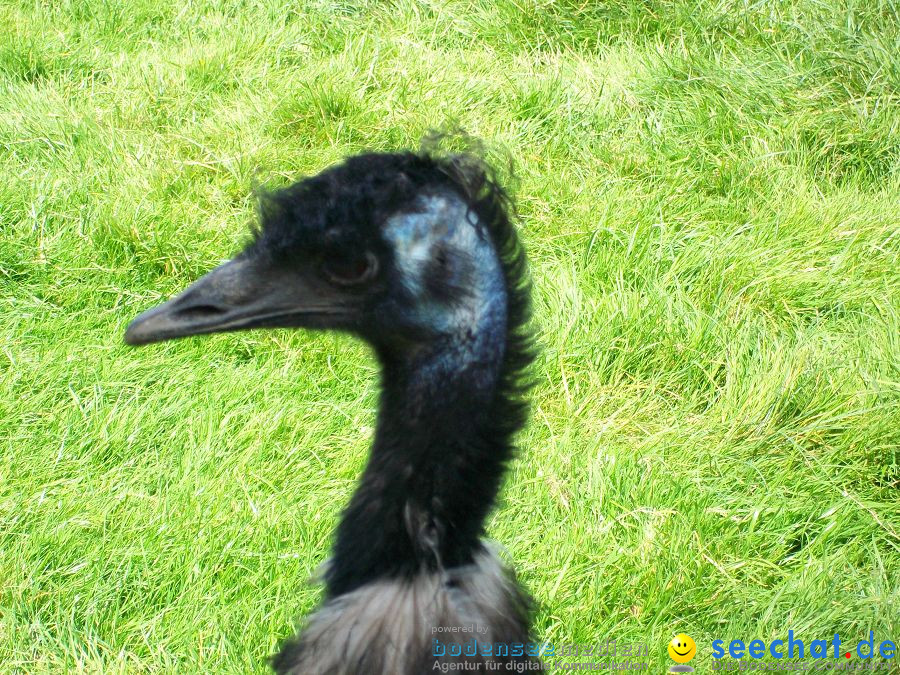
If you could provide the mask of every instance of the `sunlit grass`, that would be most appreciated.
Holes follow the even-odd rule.
[[[266,658],[319,598],[307,579],[327,554],[332,530],[364,461],[373,422],[376,364],[362,346],[345,337],[278,331],[194,339],[132,352],[121,343],[129,319],[237,250],[253,220],[253,185],[288,181],[365,148],[415,147],[428,128],[459,125],[510,154],[518,167],[518,203],[536,285],[536,319],[541,345],[532,419],[489,532],[503,543],[540,605],[535,634],[555,643],[647,642],[657,671],[669,664],[664,645],[679,630],[698,641],[697,666],[709,667],[711,640],[831,637],[900,639],[900,15],[889,0],[521,2],[96,2],[0,3],[0,410],[0,663],[4,672],[264,672]]]

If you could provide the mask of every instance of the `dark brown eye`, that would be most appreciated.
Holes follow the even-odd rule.
[[[377,260],[371,252],[367,252],[359,257],[343,257],[328,259],[323,264],[323,270],[331,282],[341,285],[356,285],[372,279],[377,271]]]

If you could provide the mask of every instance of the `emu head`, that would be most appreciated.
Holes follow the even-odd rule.
[[[370,341],[381,354],[406,353],[426,344],[451,343],[475,353],[485,331],[494,335],[506,325],[506,283],[490,220],[507,220],[501,192],[479,202],[479,192],[491,184],[481,163],[468,157],[440,159],[410,153],[372,154],[356,156],[311,178],[261,196],[260,223],[252,242],[236,257],[209,272],[175,298],[138,316],[127,329],[124,341],[135,346],[185,336],[262,327],[300,327],[351,331]],[[492,353],[477,359],[499,357],[496,337],[489,338]]]

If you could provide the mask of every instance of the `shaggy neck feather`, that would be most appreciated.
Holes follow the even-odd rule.
[[[484,520],[495,499],[509,453],[508,434],[498,433],[489,416],[498,398],[506,395],[500,384],[500,369],[505,347],[505,301],[494,311],[480,313],[478,323],[402,358],[382,354],[382,390],[376,434],[366,470],[340,524],[333,559],[326,577],[329,595],[341,595],[379,577],[411,576],[422,569],[440,570],[471,562],[479,549]]]

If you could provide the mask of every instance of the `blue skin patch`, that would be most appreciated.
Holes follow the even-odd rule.
[[[383,232],[385,239],[393,246],[395,263],[401,274],[401,282],[413,302],[410,312],[414,321],[445,339],[437,341],[442,344],[425,367],[434,376],[436,371],[451,372],[476,364],[485,371],[478,378],[485,387],[494,380],[503,354],[506,324],[506,296],[504,279],[500,263],[491,241],[479,223],[477,217],[454,192],[432,194],[418,199],[416,212],[399,214],[386,221]],[[433,292],[428,275],[434,273],[434,261],[439,254],[444,258],[446,277],[442,282],[460,289],[450,300]]]

